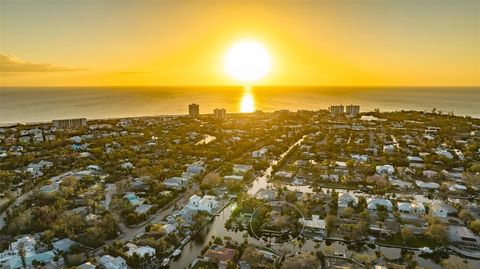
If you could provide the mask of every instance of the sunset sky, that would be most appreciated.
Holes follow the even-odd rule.
[[[454,85],[465,86],[480,85],[480,1],[431,0],[325,1],[205,1],[87,1],[43,1],[0,1],[0,54],[1,71],[0,85],[9,86],[182,85],[230,85],[239,83],[226,75],[222,63],[225,52],[237,41],[247,38],[261,42],[272,55],[272,71],[257,84],[265,85],[417,85]]]

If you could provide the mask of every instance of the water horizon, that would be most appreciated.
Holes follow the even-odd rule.
[[[251,88],[238,86],[96,86],[94,87],[0,87],[0,125],[23,123],[49,122],[54,119],[71,118],[106,119],[132,117],[143,117],[169,115],[184,115],[188,113],[188,104],[195,103],[200,104],[200,114],[211,114],[215,108],[225,108],[228,113],[250,112],[257,110],[268,112],[285,109],[293,111],[327,109],[331,105],[360,105],[362,112],[369,112],[377,108],[383,111],[398,111],[405,110],[430,111],[434,108],[445,113],[452,112],[456,115],[480,118],[480,87],[406,87],[392,86],[384,87],[378,86],[370,87],[360,86],[356,87],[346,86],[256,86]]]

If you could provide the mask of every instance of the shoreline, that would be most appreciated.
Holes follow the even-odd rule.
[[[137,119],[160,118],[169,118],[188,117],[188,114],[162,114],[160,115],[153,115],[135,116],[119,117],[97,118],[87,119],[87,121],[106,121],[110,120],[131,119]],[[15,123],[4,123],[0,122],[0,128],[10,128],[21,125],[26,126],[31,126],[47,124],[51,124],[53,120],[61,120],[65,118],[56,119],[49,120],[43,121],[19,122]],[[379,113],[389,113],[412,112],[424,113],[431,114],[427,110],[384,110]],[[439,116],[444,116],[463,117],[461,118],[469,117],[473,119],[480,119],[480,117],[476,117],[471,115],[455,115],[457,114],[450,115],[446,113]],[[233,115],[254,114],[258,112],[230,112],[229,115]],[[295,113],[299,111],[314,111],[325,110],[327,109],[312,110],[304,109],[300,109],[296,111],[289,111]],[[259,110],[258,113],[274,113],[281,110],[271,111],[265,111]],[[208,113],[198,114],[201,116],[210,116],[214,114]],[[367,111],[363,112],[360,112],[360,115],[369,113],[373,113],[375,111]],[[84,118],[82,117],[70,117],[73,118]]]

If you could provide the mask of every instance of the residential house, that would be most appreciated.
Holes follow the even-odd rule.
[[[386,174],[390,175],[394,173],[395,171],[394,167],[391,165],[383,165],[379,166],[376,166],[376,173],[379,174]]]
[[[368,198],[367,201],[367,206],[368,210],[372,211],[376,211],[379,206],[384,206],[387,210],[388,211],[392,211],[393,209],[393,205],[391,201],[386,199],[380,198]]]
[[[399,202],[397,205],[400,213],[409,214],[418,214],[420,215],[425,214],[426,211],[424,206],[423,203],[411,202]]]
[[[220,269],[221,268],[225,268],[227,261],[232,261],[234,262],[238,252],[237,250],[224,247],[216,245],[212,245],[207,251],[204,255],[206,257],[213,261],[217,262]]]
[[[128,249],[128,250],[125,254],[130,257],[134,255],[135,254],[139,256],[140,258],[149,257],[154,257],[156,253],[156,250],[153,248],[149,246],[138,246],[132,243],[128,243],[125,245]]]
[[[98,259],[98,263],[106,269],[127,269],[128,267],[126,261],[121,257],[120,256],[116,257],[115,258],[109,255],[103,255]]]
[[[326,222],[317,215],[312,215],[312,219],[308,220],[308,219],[301,218],[300,217],[299,222],[303,224],[306,231],[317,233],[322,235],[326,234]]]
[[[350,193],[346,192],[339,196],[338,201],[338,208],[341,209],[349,207],[351,205],[355,206],[357,203],[357,198],[351,195]]]
[[[457,212],[457,209],[443,202],[435,202],[430,205],[430,214],[432,214],[434,216],[442,218],[447,218],[449,214],[453,214]]]

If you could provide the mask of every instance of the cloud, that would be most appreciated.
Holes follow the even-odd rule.
[[[43,72],[56,72],[79,71],[86,69],[74,68],[70,67],[58,66],[48,63],[33,63],[22,60],[12,55],[5,54],[0,52],[0,72]]]
[[[121,72],[117,72],[117,74],[122,75],[137,75],[150,74],[155,72],[153,71],[119,71]]]

